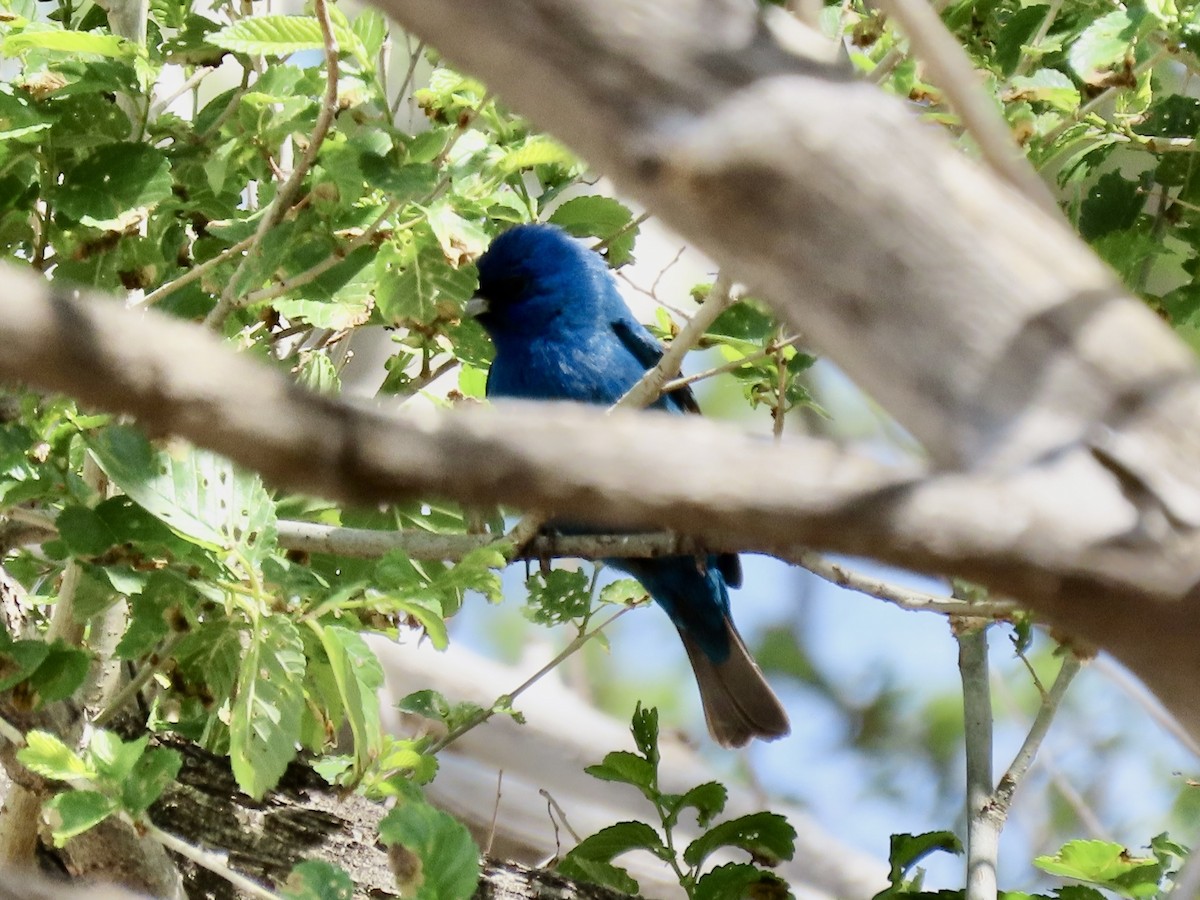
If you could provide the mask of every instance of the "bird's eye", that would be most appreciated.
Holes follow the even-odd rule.
[[[529,280],[525,275],[513,275],[495,279],[489,286],[489,293],[494,295],[493,299],[504,300],[514,300],[519,298],[525,291],[528,286]]]

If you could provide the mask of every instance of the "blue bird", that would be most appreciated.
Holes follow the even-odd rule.
[[[480,283],[476,297],[468,307],[491,337],[496,353],[487,381],[488,397],[582,402],[610,406],[660,360],[664,349],[632,315],[603,259],[552,225],[522,225],[498,236],[477,263]],[[742,746],[755,737],[771,740],[789,733],[787,716],[731,621],[728,588],[741,585],[740,561],[735,554],[644,559],[612,559],[605,562],[637,578],[676,625],[694,671],[710,733],[722,746]],[[659,397],[653,408],[675,413],[699,413],[692,391],[685,388]]]

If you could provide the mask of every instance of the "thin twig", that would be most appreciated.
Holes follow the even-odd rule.
[[[626,606],[591,630],[579,634],[567,644],[563,650],[510,693],[503,695],[489,708],[480,711],[432,745],[427,752],[433,754],[439,752],[470,731],[489,720],[503,707],[509,707],[519,696],[619,618],[631,610],[633,606]]]
[[[1038,50],[1048,34],[1062,8],[1063,0],[1050,0],[1049,7],[1037,31],[1027,45],[1027,52],[1023,53],[1021,58],[1013,73],[1013,77],[1020,77],[1026,75],[1036,60],[1034,51]]]
[[[421,39],[411,53],[409,65],[403,81],[400,86],[390,112],[393,121],[398,113],[399,108],[411,85],[415,74],[415,70],[425,49],[425,42]]]
[[[98,713],[92,722],[93,726],[98,728],[106,726],[129,702],[136,698],[142,688],[150,679],[170,658],[176,646],[185,635],[181,632],[174,632],[167,637],[159,648],[154,662],[143,665],[124,687],[112,698],[105,708]]]
[[[1029,770],[1055,716],[1067,689],[1082,667],[1082,660],[1068,648],[1065,652],[1060,669],[1049,691],[1044,694],[1034,721],[1022,745],[996,787],[993,798],[993,814],[999,817],[1002,822],[1007,816],[1014,793]]]
[[[487,840],[482,854],[486,857],[491,856],[502,795],[503,769],[498,769],[497,781],[494,806],[489,828]]]
[[[994,619],[1006,619],[1019,609],[1012,601],[989,601],[977,602],[935,595],[902,587],[846,568],[813,551],[803,551],[788,559],[823,579],[841,587],[879,599],[909,611],[930,611],[952,616]]]
[[[202,81],[216,70],[213,66],[206,66],[198,69],[174,91],[166,97],[154,102],[149,108],[147,118],[152,121],[163,112],[179,97],[195,88]]]
[[[279,895],[233,869],[228,865],[228,854],[204,850],[162,829],[143,818],[137,824],[137,828],[169,850],[185,858],[220,877],[242,892],[262,900],[282,900]]]
[[[576,830],[571,826],[565,812],[561,806],[546,789],[540,788],[538,792],[547,802],[548,810],[552,810],[553,814],[557,815],[563,826],[566,830],[578,844],[582,839]]]
[[[260,221],[254,236],[254,241],[223,292],[217,304],[205,319],[204,326],[218,330],[227,318],[240,304],[236,293],[245,272],[267,233],[280,222],[315,161],[338,109],[338,48],[325,0],[314,0],[314,12],[319,22],[324,44],[326,68],[326,89],[308,146],[287,180],[279,189],[275,197]]]
[[[967,861],[966,900],[995,900],[997,893],[996,871],[1000,828],[991,813],[993,790],[992,776],[993,728],[988,659],[987,624],[969,620],[956,620],[953,625],[959,648],[959,667],[963,690],[964,728],[966,764]]]
[[[876,84],[882,83],[909,54],[909,48],[897,38],[893,45],[880,60],[878,64],[866,75],[866,79]],[[931,5],[934,12],[940,16],[943,11],[948,4],[950,0],[935,0]]]
[[[673,379],[665,384],[662,389],[664,394],[715,376],[731,372],[748,365],[774,355],[781,350],[799,343],[803,339],[803,335],[797,334],[780,341],[774,340],[761,350],[754,353],[698,373]]]
[[[1009,127],[997,110],[993,99],[976,76],[974,67],[961,46],[926,0],[881,0],[881,4],[896,20],[904,31],[913,50],[925,64],[931,80],[941,89],[978,145],[984,159],[996,172],[1044,210],[1056,217],[1060,216],[1054,197],[1024,156]]]

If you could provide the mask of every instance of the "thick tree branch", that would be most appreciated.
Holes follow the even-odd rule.
[[[1200,699],[1192,689],[1200,671],[1191,636],[1200,631],[1200,608],[1182,600],[1200,581],[1200,534],[1177,525],[1141,492],[1113,473],[1113,463],[1082,446],[1008,475],[903,471],[843,452],[831,443],[796,437],[776,446],[701,419],[541,404],[398,415],[306,393],[279,371],[235,353],[201,330],[150,311],[127,311],[112,301],[74,296],[35,277],[4,268],[0,281],[7,302],[0,304],[0,377],[71,394],[86,404],[136,415],[151,432],[176,434],[235,459],[279,485],[349,502],[374,502],[433,494],[476,504],[502,503],[545,509],[624,528],[671,527],[714,547],[731,545],[791,557],[806,546],[873,558],[913,569],[958,574],[1025,602],[1042,616],[1117,655],[1152,686],[1188,727],[1200,731]],[[660,454],[647,448],[687,446],[687,454]],[[1137,601],[1159,601],[1150,615]]]

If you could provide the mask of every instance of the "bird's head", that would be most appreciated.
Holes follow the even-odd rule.
[[[607,266],[599,255],[583,246],[555,225],[519,225],[498,236],[478,261],[479,289],[467,308],[495,340],[521,335],[543,335],[559,328],[587,327],[602,315],[609,297],[616,294]]]

